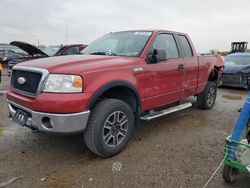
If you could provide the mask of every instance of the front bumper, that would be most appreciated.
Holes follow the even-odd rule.
[[[10,114],[13,118],[18,108],[28,114],[28,117],[25,126],[30,128],[33,129],[44,132],[57,133],[72,133],[83,132],[86,128],[90,112],[91,111],[85,111],[77,113],[62,114],[50,113],[37,112],[17,104],[11,101],[8,101],[8,106]]]
[[[241,88],[248,88],[250,85],[250,75],[246,74],[225,74],[225,72],[222,76],[222,86],[238,87]]]

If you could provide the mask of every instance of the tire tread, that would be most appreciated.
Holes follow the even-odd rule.
[[[216,83],[209,81],[208,82],[203,92],[198,94],[197,97],[197,107],[201,109],[208,110],[206,109],[210,109],[207,105],[206,98],[208,93],[208,89],[213,86],[215,86],[216,90],[218,89],[217,88]],[[217,91],[215,92],[217,93]],[[213,105],[212,106],[213,108]]]

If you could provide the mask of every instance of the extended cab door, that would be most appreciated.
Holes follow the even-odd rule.
[[[144,105],[144,109],[150,109],[172,103],[178,101],[182,99],[183,92],[183,88],[184,68],[183,70],[184,63],[183,58],[180,58],[179,50],[174,35],[170,33],[159,33],[155,38],[148,52],[146,60],[148,62],[145,66],[145,98],[143,103]],[[164,59],[164,54],[166,56]]]
[[[198,60],[197,56],[194,54],[196,54],[188,36],[180,34],[179,35],[178,34],[179,38],[180,45],[182,49],[182,55],[184,59],[184,68],[185,72],[184,81],[184,92],[183,96],[184,98],[187,97],[192,96],[196,94],[198,79],[198,73],[199,69]]]

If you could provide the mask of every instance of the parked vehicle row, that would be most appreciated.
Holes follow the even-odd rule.
[[[98,39],[81,51],[79,55],[61,56],[56,56],[48,58],[35,59],[21,63],[13,67],[11,77],[11,83],[7,90],[9,112],[15,122],[23,126],[42,132],[64,134],[83,133],[86,145],[92,152],[102,157],[110,157],[122,151],[128,143],[133,132],[134,126],[140,120],[150,120],[191,106],[191,102],[183,103],[184,99],[191,96],[197,96],[197,106],[202,109],[211,109],[215,103],[217,91],[217,86],[220,80],[223,62],[214,56],[198,56],[188,35],[183,33],[160,30],[142,30],[138,31],[129,31],[110,33]]]
[[[25,54],[18,53],[13,50],[7,49],[0,49],[0,56],[2,57],[2,61],[1,61],[3,66],[6,68],[8,67],[8,62],[14,59],[20,58],[24,56]]]
[[[35,59],[43,58],[48,57],[64,55],[70,55],[77,54],[83,49],[87,46],[86,45],[80,44],[76,44],[60,46],[44,48],[46,49],[42,50],[41,50],[34,46],[28,43],[18,41],[14,41],[10,43],[10,44],[18,47],[28,54],[29,55],[25,56],[13,59],[14,60],[9,60],[8,65],[8,72],[9,76],[11,72],[13,66],[19,63],[30,60]]]

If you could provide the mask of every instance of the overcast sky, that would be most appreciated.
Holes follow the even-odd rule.
[[[250,0],[158,0],[91,0],[93,1],[85,0],[0,0],[0,42],[9,42],[13,40],[19,40],[28,42],[34,44],[39,40],[41,44],[49,45],[54,44],[77,43],[82,43],[87,44],[103,34],[114,31],[137,29],[163,29],[179,31],[189,34],[192,39],[194,44],[199,52],[205,52],[211,49],[225,50],[229,50],[231,41],[246,41],[250,42]]]

